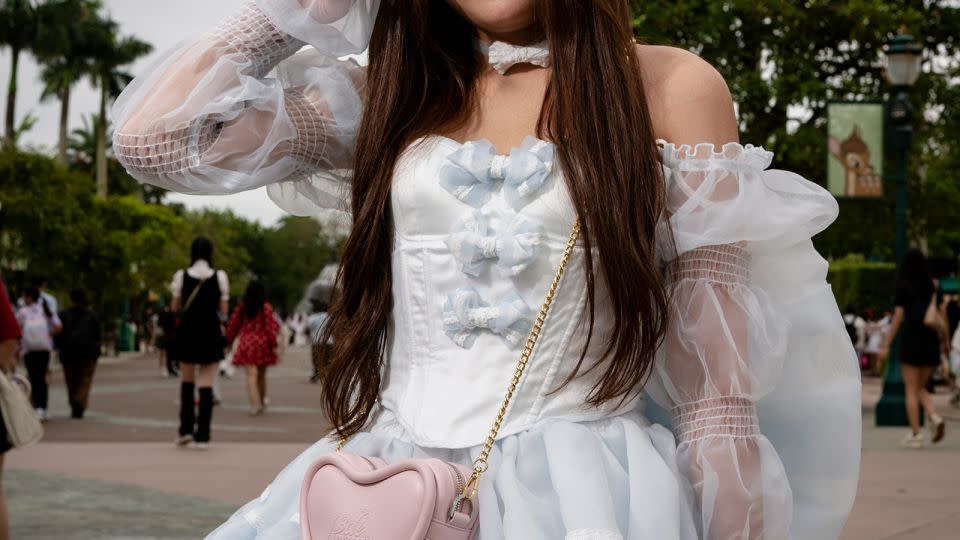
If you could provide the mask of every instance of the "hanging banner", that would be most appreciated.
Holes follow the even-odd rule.
[[[838,102],[828,104],[828,166],[827,175],[829,191],[837,197],[879,197],[883,195],[884,131],[884,107],[882,103]]]

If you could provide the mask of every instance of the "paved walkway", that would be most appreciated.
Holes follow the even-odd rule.
[[[175,429],[177,382],[159,377],[155,358],[135,357],[104,363],[98,371],[89,417],[82,421],[67,420],[68,412],[59,376],[52,393],[51,408],[54,416],[41,445],[8,454],[4,484],[11,509],[13,539],[137,539],[198,538],[221,522],[239,505],[257,495],[282,467],[314,440],[320,431],[317,387],[308,383],[307,350],[293,349],[280,367],[270,371],[271,411],[264,417],[249,418],[241,376],[220,382],[224,403],[214,411],[214,446],[207,452],[176,450],[169,444]],[[879,394],[879,380],[867,379],[864,394],[864,449],[860,493],[842,539],[847,540],[957,540],[960,530],[960,410],[947,408],[944,395],[936,397],[948,419],[948,437],[944,444],[921,451],[902,451],[897,444],[905,429],[873,428],[872,407]]]

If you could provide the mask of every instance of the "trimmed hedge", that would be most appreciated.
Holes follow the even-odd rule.
[[[827,279],[831,285],[839,307],[842,311],[850,303],[860,312],[867,308],[873,308],[879,317],[883,310],[892,308],[896,270],[895,264],[883,262],[867,262],[862,255],[852,254],[830,263]]]

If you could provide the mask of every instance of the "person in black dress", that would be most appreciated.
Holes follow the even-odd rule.
[[[901,328],[900,357],[905,388],[906,408],[911,431],[901,443],[908,448],[921,448],[925,442],[920,432],[919,408],[921,404],[929,416],[931,424],[931,441],[936,443],[943,439],[945,430],[944,421],[937,412],[930,394],[925,390],[925,385],[941,362],[941,355],[946,344],[936,331],[924,324],[924,316],[936,292],[936,288],[929,272],[926,257],[919,249],[911,249],[905,254],[897,279],[894,314],[890,329],[880,353],[883,358],[887,356],[890,344]]]
[[[226,274],[213,268],[213,246],[210,240],[199,236],[193,242],[191,248],[191,266],[176,273],[171,285],[172,297],[171,310],[180,313],[180,319],[171,348],[168,352],[172,359],[179,362],[181,367],[180,428],[175,443],[179,446],[191,445],[201,449],[206,448],[210,440],[210,430],[214,400],[212,386],[219,362],[224,358],[225,339],[223,333],[223,326],[227,315],[229,295],[229,287]],[[200,396],[195,409],[195,391]]]

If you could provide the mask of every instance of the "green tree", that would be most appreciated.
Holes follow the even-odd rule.
[[[960,6],[942,1],[907,0],[895,3],[873,0],[852,2],[775,0],[761,2],[742,0],[634,0],[635,33],[649,43],[675,45],[694,51],[713,64],[725,76],[738,107],[743,141],[764,146],[777,154],[775,166],[792,170],[820,183],[825,183],[826,107],[831,100],[871,100],[884,98],[887,91],[879,59],[882,48],[902,24],[940,58],[953,60],[935,69],[931,60],[913,95],[917,111],[957,110],[956,87],[950,80],[960,76],[960,68],[956,60],[960,47],[955,29],[960,28]],[[932,121],[930,115],[916,114],[917,156],[911,176],[911,233],[915,241],[923,231],[917,228],[942,222],[927,216],[936,206],[958,207],[960,199],[940,200],[938,206],[921,194],[925,189],[942,197],[955,191],[945,184],[956,184],[956,173],[936,178],[927,173],[924,187],[920,170],[949,172],[948,166],[933,164],[960,153],[960,130],[948,124],[952,112],[947,111]],[[839,222],[817,238],[818,247],[828,255],[840,256],[848,252],[892,256],[893,234],[892,195],[881,201],[842,200]]]
[[[68,165],[68,125],[71,91],[76,82],[89,73],[94,59],[91,49],[91,35],[98,20],[96,14],[102,8],[100,0],[49,0],[37,8],[37,17],[39,21],[37,38],[32,51],[42,66],[41,78],[44,83],[44,90],[41,96],[41,102],[53,97],[60,101],[60,109],[58,147],[58,161],[63,167]]]
[[[49,276],[52,290],[63,293],[77,286],[87,288],[105,316],[115,316],[126,300],[148,290],[163,291],[174,272],[186,260],[191,230],[188,220],[169,207],[145,203],[131,196],[95,197],[92,176],[81,171],[64,169],[46,155],[9,151],[0,152],[0,241],[0,266],[6,274],[23,284],[30,273],[40,271]]]
[[[302,298],[306,288],[326,265],[336,260],[336,239],[330,237],[316,220],[309,218],[285,216],[276,227],[267,231],[265,238],[265,249],[266,257],[260,262],[264,265],[259,276],[267,287],[272,300],[281,311],[288,313],[295,309]]]
[[[92,50],[94,54],[94,60],[91,67],[90,76],[94,85],[99,88],[100,96],[97,132],[96,174],[97,196],[106,197],[108,189],[107,138],[106,111],[108,100],[119,95],[122,90],[134,77],[122,69],[153,50],[151,45],[134,37],[120,37],[117,22],[107,19],[101,19],[92,35]]]
[[[5,46],[10,49],[12,62],[7,91],[4,140],[4,145],[9,147],[16,146],[17,130],[15,115],[18,70],[21,53],[29,49],[34,39],[36,32],[36,8],[30,0],[0,0],[0,46]]]

